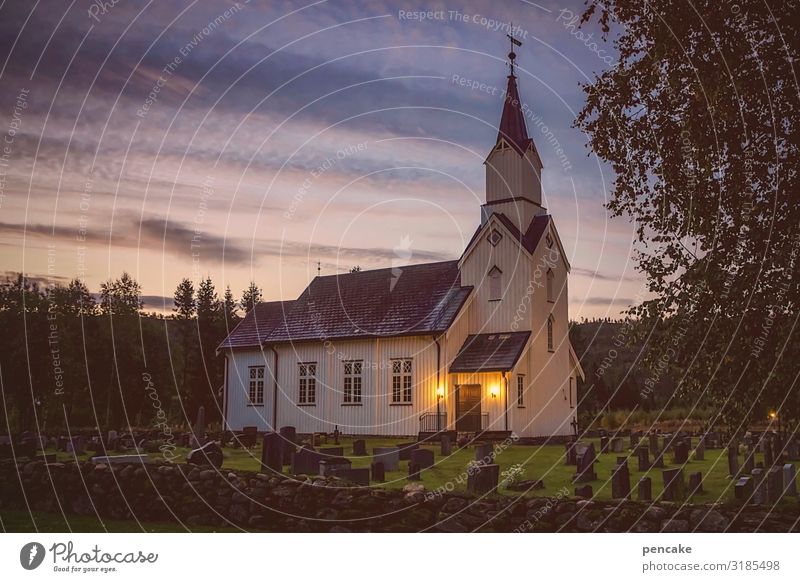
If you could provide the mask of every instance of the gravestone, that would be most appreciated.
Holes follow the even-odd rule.
[[[443,456],[447,456],[451,455],[452,451],[452,445],[450,435],[446,434],[442,434],[440,440],[440,454]]]
[[[674,455],[673,459],[675,465],[682,465],[688,462],[688,458],[689,444],[686,440],[681,440],[674,443],[673,449],[674,451]]]
[[[576,472],[573,476],[573,482],[578,483],[593,481],[598,478],[594,470],[594,464],[597,460],[593,443],[588,444],[581,444],[577,445],[578,449],[577,456],[577,467]]]
[[[735,485],[735,499],[741,502],[748,503],[754,492],[754,482],[752,476],[742,476],[737,481]]]
[[[662,500],[676,502],[684,500],[686,493],[683,472],[682,468],[675,468],[671,469],[666,469],[662,471],[663,487]]]
[[[641,439],[642,433],[639,431],[635,431],[630,433],[630,449],[634,451],[639,444]]]
[[[761,468],[756,468],[752,470],[753,488],[752,504],[762,504],[766,503],[766,483],[764,477],[764,470]]]
[[[755,468],[755,464],[756,448],[752,447],[745,452],[744,459],[743,467],[741,472],[744,474],[751,474],[753,469]]]
[[[278,432],[270,431],[263,434],[261,461],[261,472],[267,474],[271,472],[281,473],[283,468],[283,448],[284,440]]]
[[[591,485],[586,484],[586,485],[579,486],[575,488],[575,496],[585,498],[590,500],[593,496],[593,490]]]
[[[416,464],[421,471],[434,465],[434,454],[433,450],[420,448],[412,452],[410,463]]]
[[[325,448],[320,448],[319,453],[324,457],[340,457],[344,456],[344,447],[327,447]]]
[[[494,451],[492,443],[475,443],[475,455],[474,460],[480,463],[489,464],[493,463],[494,457]]]
[[[146,464],[150,463],[150,459],[148,455],[143,455],[134,454],[130,455],[99,456],[92,457],[91,461],[95,464]]]
[[[297,439],[296,432],[296,428],[293,426],[285,426],[280,428],[279,433],[283,439],[283,465],[291,465],[292,455],[296,450]]]
[[[796,461],[800,460],[800,441],[793,437],[788,443],[786,447],[789,462],[790,461]]]
[[[324,457],[310,446],[305,446],[294,452],[293,451],[291,463],[291,473],[295,475],[317,475],[319,471],[319,463]]]
[[[662,469],[665,467],[664,460],[664,455],[666,451],[662,450],[655,454],[654,453],[653,461],[651,467],[656,468]]]
[[[620,437],[613,437],[610,442],[610,446],[611,452],[616,453],[622,453],[624,449],[624,440]]]
[[[341,433],[340,432],[338,428],[338,425],[335,425],[335,428],[333,433],[334,439],[334,443],[335,445],[339,445],[339,438]]]
[[[373,461],[383,463],[386,472],[395,471],[399,471],[399,463],[400,459],[398,447],[377,447],[373,449]]]
[[[766,476],[766,489],[767,503],[773,505],[779,502],[783,494],[784,488],[782,467],[774,466],[768,469]]]
[[[652,502],[652,481],[650,477],[643,477],[638,481],[637,488],[637,497],[640,502]]]
[[[794,464],[788,463],[783,465],[782,469],[783,471],[784,493],[785,495],[793,497],[797,495],[796,476],[796,470]]]
[[[472,471],[468,471],[467,484],[467,493],[475,495],[482,495],[496,492],[499,483],[500,465],[491,463],[489,464],[474,465]]]
[[[340,471],[347,471],[351,469],[351,461],[342,457],[336,458],[327,457],[319,461],[319,475],[326,477],[337,476]]]
[[[638,472],[645,472],[650,469],[649,450],[648,445],[640,443],[635,450],[636,450],[638,465]]]
[[[385,482],[385,476],[384,463],[379,461],[377,462],[372,462],[370,467],[371,469],[371,475],[372,481],[376,482],[381,483]]]
[[[316,447],[320,447],[323,443],[323,435],[319,433],[315,433],[312,438],[313,440],[313,446]]]
[[[72,451],[75,455],[83,455],[85,451],[85,439],[83,435],[77,435],[72,438],[70,443]]]
[[[418,448],[419,444],[415,442],[411,443],[400,443],[395,446],[399,452],[399,460],[410,460],[412,452]]]
[[[702,480],[702,472],[693,472],[689,474],[689,495],[699,494],[703,493]]]
[[[366,441],[362,439],[357,440],[353,441],[353,456],[367,456]]]
[[[198,409],[195,423],[193,428],[193,432],[190,439],[190,447],[196,447],[198,448],[205,444],[205,408],[201,405]]]
[[[57,441],[56,448],[57,452],[67,452],[68,438],[67,436],[58,436]]]
[[[623,457],[621,463],[619,458],[617,459],[617,463],[612,472],[612,499],[626,499],[630,497],[631,489],[629,469],[628,467],[627,460]]]
[[[773,451],[770,439],[766,438],[762,440],[762,451],[764,455],[764,466],[768,468],[772,467],[774,463],[775,459],[773,455]]]
[[[577,442],[572,440],[565,442],[565,464],[573,466],[577,464],[577,453],[576,448]]]
[[[341,469],[335,472],[336,476],[340,478],[362,486],[369,486],[370,482],[370,468],[349,468],[347,469]]]
[[[210,441],[203,446],[193,450],[187,455],[187,461],[189,464],[200,465],[208,465],[220,468],[223,463],[223,454],[221,448],[214,441]]]
[[[728,445],[727,449],[728,471],[729,475],[733,478],[737,476],[739,472],[738,455],[738,445],[735,441],[731,441]]]
[[[658,456],[659,450],[659,440],[657,434],[651,432],[648,437],[649,443],[649,449],[652,454],[654,458]]]
[[[609,437],[605,436],[601,436],[600,441],[600,454],[608,452],[609,445],[610,441]]]
[[[108,431],[106,447],[108,449],[116,449],[118,442],[118,434],[116,430],[110,430]]]
[[[411,481],[421,481],[421,467],[416,463],[412,461],[409,461],[408,468],[408,475],[407,479]]]
[[[700,437],[697,447],[695,448],[694,455],[695,460],[700,461],[704,461],[704,456],[706,445],[706,438],[705,434]]]

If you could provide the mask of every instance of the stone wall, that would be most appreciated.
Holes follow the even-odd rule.
[[[800,531],[798,504],[795,499],[778,509],[737,505],[693,506],[663,503],[655,505],[632,502],[603,502],[553,497],[515,498],[502,495],[479,499],[452,493],[441,495],[425,494],[420,483],[409,484],[404,491],[358,487],[333,478],[293,478],[175,464],[111,465],[84,463],[0,462],[0,508],[98,516],[105,518],[184,523],[190,526],[237,527],[247,530],[312,532],[347,531],[446,531],[450,532],[483,531],[523,532],[592,531],[682,532],[687,531],[779,532]]]

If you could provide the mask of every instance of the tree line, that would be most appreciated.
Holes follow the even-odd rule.
[[[0,324],[4,332],[0,336],[0,379],[6,424],[0,431],[36,430],[58,431],[65,427],[110,429],[130,426],[147,427],[160,411],[175,425],[193,421],[199,406],[204,406],[208,421],[221,421],[221,393],[225,361],[216,355],[216,347],[251,309],[261,301],[262,291],[252,281],[237,303],[229,285],[220,296],[210,276],[197,284],[185,278],[175,288],[173,314],[145,313],[141,285],[126,272],[118,278],[101,283],[99,294],[93,294],[79,278],[66,283],[44,284],[19,274],[0,284]]]

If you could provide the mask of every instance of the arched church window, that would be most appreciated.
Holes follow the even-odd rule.
[[[488,275],[489,279],[489,301],[497,301],[502,299],[502,271],[496,266],[490,270]]]
[[[547,301],[551,302],[555,302],[554,287],[554,273],[552,269],[548,269],[546,276],[546,285]]]

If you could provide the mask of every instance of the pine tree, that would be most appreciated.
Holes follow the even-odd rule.
[[[262,299],[262,292],[255,282],[251,281],[247,289],[242,292],[241,307],[244,310],[245,314],[249,313]]]
[[[232,329],[235,324],[238,320],[237,309],[238,307],[229,285],[228,284],[225,291],[222,308],[223,314],[223,321],[226,328]]]
[[[174,294],[174,306],[173,310],[179,319],[189,319],[195,314],[196,310],[195,290],[192,282],[185,277],[178,285]]]

